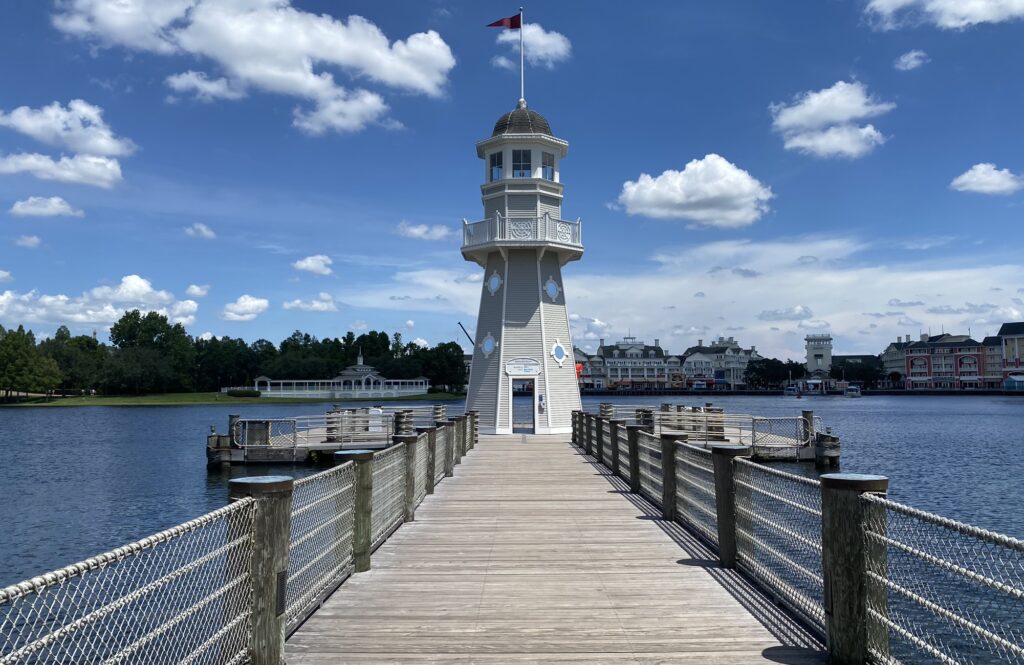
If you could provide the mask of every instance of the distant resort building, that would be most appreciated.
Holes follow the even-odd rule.
[[[371,398],[391,398],[426,394],[431,386],[429,380],[423,376],[413,379],[387,379],[371,366],[364,364],[361,351],[356,364],[345,368],[335,378],[327,380],[275,380],[265,376],[260,376],[255,379],[253,388],[260,391],[261,397],[318,399]],[[222,392],[226,392],[232,388],[222,388]]]

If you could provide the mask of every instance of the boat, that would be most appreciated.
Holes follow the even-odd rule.
[[[854,398],[858,398],[862,397],[862,393],[859,386],[847,386],[844,392],[844,397]]]
[[[784,396],[800,397],[800,393],[798,389],[794,386],[789,386],[784,389]]]

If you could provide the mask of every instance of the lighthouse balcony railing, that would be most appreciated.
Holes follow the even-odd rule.
[[[492,218],[471,222],[464,220],[463,235],[463,247],[471,247],[496,242],[522,243],[549,242],[572,246],[582,246],[581,229],[581,220],[563,220],[547,215],[536,217],[506,217],[499,214]]]

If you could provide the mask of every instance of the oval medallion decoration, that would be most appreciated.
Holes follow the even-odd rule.
[[[560,340],[556,339],[554,345],[552,346],[551,353],[552,357],[558,364],[560,368],[564,362],[568,357],[568,353],[564,346],[560,342]]]
[[[494,271],[487,280],[486,287],[493,297],[500,288],[501,288],[503,281],[497,271]]]
[[[486,337],[480,342],[480,347],[486,359],[497,349],[497,342],[489,332]]]
[[[554,281],[553,276],[550,275],[544,286],[544,292],[552,302],[556,301],[561,291],[560,286]]]

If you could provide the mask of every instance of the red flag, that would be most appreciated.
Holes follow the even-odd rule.
[[[517,14],[511,17],[504,18],[487,25],[486,27],[501,27],[511,29],[521,29],[521,15]]]

